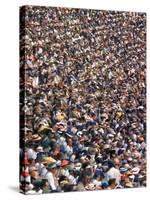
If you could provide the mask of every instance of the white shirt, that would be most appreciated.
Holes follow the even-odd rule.
[[[21,175],[20,179],[21,177],[21,182],[25,181],[23,182],[27,182],[31,183],[31,176],[29,175],[25,177]]]
[[[52,190],[56,190],[56,187],[54,177],[52,173],[50,172],[48,172],[45,177],[47,179],[50,186]]]
[[[37,154],[34,150],[30,148],[29,150],[28,148],[27,155],[28,159],[36,159],[37,158]]]
[[[113,167],[107,172],[108,179],[114,179],[112,178],[116,179],[116,183],[119,184],[121,179],[121,175],[119,170]]]
[[[60,171],[61,175],[68,177],[70,174],[68,169],[63,169]]]
[[[97,186],[95,187],[101,186],[101,181],[97,181],[96,178],[94,181],[93,179],[93,184]]]
[[[41,163],[36,163],[35,167],[37,168],[40,174],[40,176],[45,177],[48,171],[45,166]]]

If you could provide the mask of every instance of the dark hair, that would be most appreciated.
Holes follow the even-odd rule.
[[[109,186],[116,183],[116,179],[114,178],[113,178],[108,181],[109,185]]]
[[[64,192],[69,192],[73,191],[73,187],[74,185],[69,184],[65,184],[63,188]]]

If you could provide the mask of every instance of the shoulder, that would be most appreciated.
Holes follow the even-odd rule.
[[[51,172],[48,172],[45,177],[48,178],[53,176]]]

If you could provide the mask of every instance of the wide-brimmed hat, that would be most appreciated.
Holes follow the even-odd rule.
[[[135,175],[139,173],[140,169],[137,167],[133,167],[135,168],[131,169],[131,173]]]
[[[34,134],[32,137],[32,140],[36,142],[40,141],[41,139],[41,138],[38,134]]]
[[[38,130],[39,133],[41,133],[45,130],[48,129],[46,130],[51,130],[48,125],[42,125],[44,124],[40,125],[39,129]]]
[[[50,164],[56,162],[56,160],[51,157],[44,157],[41,161],[42,164]]]
[[[122,173],[128,172],[127,171],[128,169],[123,167],[121,167],[119,171]]]
[[[73,134],[69,131],[67,131],[65,132],[66,136],[67,136],[71,138],[73,138]]]
[[[56,162],[51,162],[53,163],[48,164],[47,168],[48,170],[53,169],[58,167],[58,166]]]

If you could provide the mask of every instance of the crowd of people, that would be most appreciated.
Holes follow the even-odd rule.
[[[138,12],[104,11],[85,9],[31,6],[25,6],[20,9],[20,191],[29,194],[38,194],[56,192],[81,191],[142,187],[146,187],[146,14]]]

